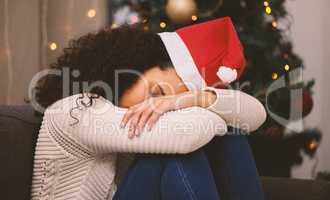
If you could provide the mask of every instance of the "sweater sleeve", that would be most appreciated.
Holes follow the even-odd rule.
[[[219,115],[226,122],[228,126],[231,126],[235,128],[238,128],[247,132],[252,132],[259,128],[265,121],[267,116],[266,111],[263,105],[255,98],[243,92],[238,90],[224,89],[218,89],[210,87],[206,87],[204,90],[213,91],[217,97],[214,103],[206,109],[210,110]]]
[[[155,125],[150,132],[145,130],[138,138],[128,139],[128,128],[120,128],[120,123],[127,109],[117,107],[107,100],[101,97],[97,99],[93,99],[92,105],[88,107],[82,107],[75,109],[71,112],[72,116],[68,115],[77,99],[73,97],[60,105],[66,108],[60,112],[50,112],[51,108],[48,109],[47,116],[50,119],[52,126],[57,126],[56,130],[62,130],[57,133],[69,135],[73,139],[86,148],[95,153],[131,152],[138,153],[152,153],[173,154],[177,153],[184,154],[194,151],[208,143],[215,135],[224,135],[227,131],[226,123],[216,114],[205,109],[197,107],[193,107],[176,111],[169,112],[164,114]]]

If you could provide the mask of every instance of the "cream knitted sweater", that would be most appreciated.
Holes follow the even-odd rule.
[[[92,106],[86,107],[80,105],[89,102],[88,96],[80,99],[81,94],[68,97],[56,102],[46,109],[40,130],[35,152],[32,188],[32,199],[73,199],[82,200],[86,199],[97,200],[111,199],[116,189],[115,177],[117,154],[121,152],[160,153],[186,153],[191,152],[205,145],[216,135],[222,135],[226,133],[228,124],[249,131],[257,129],[264,121],[266,117],[266,113],[261,103],[254,98],[240,91],[215,89],[209,88],[217,92],[217,100],[207,109],[195,107],[167,113],[161,117],[158,122],[150,132],[145,132],[138,138],[131,140],[127,138],[127,130],[119,127],[120,122],[126,110],[115,106],[107,100],[101,97],[93,100]],[[72,118],[69,114],[73,107],[73,111]],[[76,119],[80,121],[75,125]]]

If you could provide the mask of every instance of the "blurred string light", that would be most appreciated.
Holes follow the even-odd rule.
[[[162,29],[166,28],[167,24],[164,22],[160,22],[160,28],[164,28]]]
[[[191,21],[197,21],[198,20],[198,16],[196,15],[192,15],[191,19],[193,20]]]
[[[277,28],[278,25],[276,21],[273,21],[272,24],[273,27],[276,28]]]
[[[51,42],[53,43],[50,43],[49,48],[50,50],[55,51],[57,48],[57,44],[55,42]]]
[[[269,6],[269,2],[268,1],[264,1],[264,6],[267,7]]]
[[[272,7],[271,9],[269,0],[265,0],[263,3],[263,4],[265,8],[265,12],[267,15],[271,15],[272,11]],[[277,74],[279,73],[273,72],[271,76],[272,80],[277,80],[279,75]],[[276,28],[278,27],[278,24],[276,20],[273,20],[271,24],[273,28],[277,29]],[[290,70],[290,66],[287,64],[283,66],[283,67],[285,71],[289,71]],[[283,55],[285,56],[283,57],[289,57],[287,56]]]
[[[272,11],[272,10],[270,6],[270,4],[268,0],[266,0],[266,2],[265,0],[263,4],[264,4],[266,14],[270,15]]]
[[[87,16],[90,18],[94,18],[96,15],[96,10],[94,9],[89,9],[87,13]]]
[[[318,145],[317,141],[314,140],[312,141],[308,144],[308,146],[310,150],[314,150],[317,149]]]
[[[278,74],[275,72],[273,72],[272,75],[272,79],[274,80],[278,79]]]
[[[266,14],[270,15],[272,11],[271,7],[269,6],[268,5],[265,9]]]
[[[114,29],[119,27],[120,26],[115,23],[114,22],[111,26],[111,29]]]
[[[285,71],[289,71],[290,69],[290,67],[287,63],[285,66],[284,64],[284,69]]]

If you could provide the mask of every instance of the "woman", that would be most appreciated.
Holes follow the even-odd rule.
[[[168,111],[195,106],[208,108],[216,102],[220,101],[213,91],[186,92],[187,90],[172,67],[171,62],[164,46],[158,35],[131,28],[121,28],[113,30],[103,30],[98,33],[84,36],[71,43],[53,67],[55,69],[79,70],[80,75],[71,80],[71,84],[84,83],[90,84],[102,80],[114,91],[116,86],[115,74],[120,70],[133,69],[143,73],[143,79],[131,74],[123,74],[118,80],[118,92],[113,99],[107,99],[122,107],[129,107],[139,104],[146,99],[149,104],[141,103],[145,105],[156,104],[161,106],[161,112],[154,112],[156,117],[148,118],[149,130],[155,124],[159,116]],[[46,117],[41,128],[36,149],[35,163],[33,179],[32,194],[32,199],[59,199],[63,198],[70,199],[101,199],[112,198],[114,189],[112,181],[107,184],[102,180],[113,181],[113,174],[108,174],[114,170],[109,168],[115,163],[115,156],[111,155],[110,159],[106,158],[108,147],[103,145],[107,143],[88,143],[95,142],[93,135],[88,134],[87,138],[79,133],[86,132],[83,123],[86,119],[82,116],[78,116],[81,109],[97,106],[107,101],[99,96],[108,97],[102,88],[96,87],[89,91],[92,95],[79,96],[72,94],[86,92],[81,89],[77,91],[72,87],[68,94],[69,98],[63,98],[63,76],[50,76],[39,85],[38,101],[45,107],[51,106],[55,107],[67,103],[65,112],[61,113],[56,129],[49,130],[48,118]],[[201,195],[195,198],[203,198],[210,193],[213,199],[218,198],[215,182],[219,183],[221,180],[213,180],[213,176],[208,168],[208,164],[202,154],[182,155],[183,159],[200,160],[204,167],[193,170],[195,177],[209,177],[201,182],[211,187],[201,188],[203,192],[195,192]],[[251,97],[242,93],[244,99],[243,103],[251,105],[252,111],[260,115],[251,121],[243,117],[251,127],[258,127],[264,119],[264,111],[261,105]],[[171,160],[166,157],[140,156],[132,167],[144,165],[156,169],[157,165],[147,163],[157,163],[164,158],[162,166],[171,166]],[[182,199],[169,193],[158,193],[157,188],[151,190],[154,195],[166,199],[166,194],[170,198]],[[166,180],[160,179],[157,185],[162,184],[163,191],[171,186],[172,177]],[[154,175],[145,182],[153,183],[155,177],[159,177],[166,171],[162,169],[154,171]],[[140,135],[142,127],[130,127],[129,136]],[[125,184],[132,174],[130,170],[119,190],[121,194],[130,192],[125,190]],[[193,164],[188,162],[187,167],[195,168]],[[86,128],[95,128],[92,124]],[[72,130],[78,130],[76,136]],[[66,137],[58,138],[59,134]],[[101,136],[95,132],[95,137]],[[72,134],[67,136],[64,132]],[[70,116],[70,119],[62,116]],[[174,182],[180,183],[180,179]],[[75,119],[73,124],[71,119]],[[88,101],[84,101],[86,97]]]

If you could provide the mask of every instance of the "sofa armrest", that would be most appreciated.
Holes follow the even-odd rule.
[[[30,189],[32,176],[34,151],[40,125],[41,119],[34,115],[34,110],[29,106],[4,106],[0,105],[0,157],[1,161],[0,168],[0,192],[1,196],[0,199],[26,200],[30,199]]]

